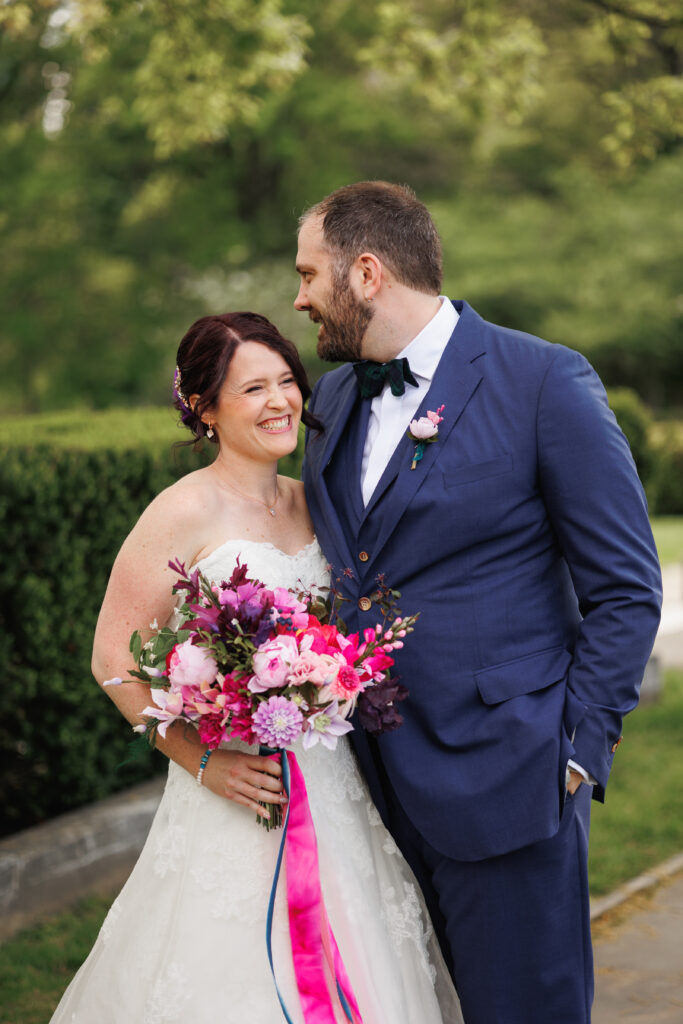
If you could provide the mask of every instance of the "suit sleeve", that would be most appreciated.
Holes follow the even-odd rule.
[[[608,406],[606,393],[596,373],[580,354],[560,346],[545,376],[539,395],[537,432],[540,484],[549,516],[572,577],[582,619],[568,680],[568,700],[573,701],[579,719],[573,741],[576,761],[595,777],[594,797],[603,800],[613,756],[612,748],[620,736],[623,716],[637,704],[640,684],[659,624],[661,601],[661,573],[648,517],[645,496],[626,440]]]

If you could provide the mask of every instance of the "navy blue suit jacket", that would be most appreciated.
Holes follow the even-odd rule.
[[[421,613],[415,630],[397,656],[395,670],[410,691],[401,728],[378,739],[379,754],[398,799],[415,826],[436,849],[457,859],[475,860],[500,854],[553,835],[560,825],[566,762],[572,757],[598,779],[593,795],[602,800],[624,715],[633,708],[659,621],[661,578],[644,496],[627,443],[616,423],[597,375],[577,351],[488,323],[463,301],[454,303],[460,316],[418,415],[445,405],[437,442],[427,446],[423,460],[411,471],[414,444],[404,435],[366,509],[360,500],[359,473],[369,402],[360,402],[353,369],[346,365],[323,376],[314,389],[309,408],[324,422],[325,432],[308,431],[304,470],[306,495],[318,538],[348,603],[341,612],[351,630],[377,622],[377,607],[361,611],[359,600],[372,594],[378,572],[400,591],[403,614]],[[358,727],[351,736],[380,812],[386,815],[386,798],[367,737]]]

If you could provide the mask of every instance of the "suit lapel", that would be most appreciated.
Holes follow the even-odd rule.
[[[335,549],[334,565],[338,570],[353,564],[348,526],[345,519],[343,508],[339,508],[331,499],[325,478],[325,472],[346,432],[350,415],[356,402],[358,393],[355,375],[350,367],[344,369],[349,371],[342,378],[331,395],[327,396],[325,412],[320,414],[326,426],[326,431],[321,440],[323,444],[318,447],[319,455],[310,448],[310,465],[311,479],[318,495],[320,507],[327,527],[329,538]]]
[[[485,352],[483,341],[484,322],[466,303],[456,302],[460,319],[443,353],[430,388],[415,417],[425,416],[428,410],[436,410],[441,404],[445,406],[437,442],[426,445],[423,458],[414,470],[410,469],[415,445],[405,434],[401,439],[365,511],[365,519],[372,513],[388,487],[395,481],[390,500],[382,508],[382,525],[372,552],[376,557],[393,532],[402,515],[419,488],[424,485],[442,450],[483,377],[483,373],[474,361]]]

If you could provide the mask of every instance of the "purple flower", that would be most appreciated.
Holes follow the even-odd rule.
[[[299,708],[286,698],[279,696],[273,696],[260,705],[253,717],[253,730],[260,744],[274,748],[283,747],[293,743],[300,735],[303,723],[303,716]]]

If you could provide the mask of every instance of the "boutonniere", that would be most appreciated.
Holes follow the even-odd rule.
[[[426,444],[436,442],[438,438],[438,426],[443,419],[442,413],[446,405],[442,405],[434,412],[428,410],[426,416],[411,421],[407,436],[416,444],[411,466],[411,470],[415,469],[418,463],[423,457]]]

